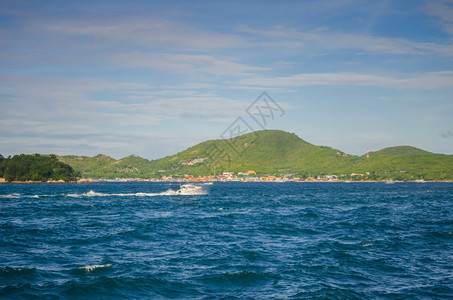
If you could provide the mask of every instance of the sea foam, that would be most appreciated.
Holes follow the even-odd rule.
[[[87,272],[91,272],[97,269],[104,268],[110,268],[111,266],[111,264],[105,264],[101,265],[89,265],[77,268],[80,270],[85,270]]]

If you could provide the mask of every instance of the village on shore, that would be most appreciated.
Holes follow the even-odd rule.
[[[295,176],[290,174],[279,176],[265,174],[261,176],[257,176],[256,172],[251,170],[246,172],[239,172],[236,174],[233,172],[224,172],[221,174],[216,175],[200,176],[187,175],[181,176],[164,175],[160,177],[144,178],[101,178],[97,177],[78,179],[78,183],[111,182],[385,182],[390,183],[399,181],[390,179],[386,180],[370,180],[366,178],[366,174],[359,174],[353,173],[347,176],[343,175],[339,176],[335,175],[311,176],[304,178]],[[413,180],[413,182],[427,182],[421,178],[417,180]]]
[[[347,182],[383,182],[387,183],[402,182],[431,182],[431,180],[418,179],[412,180],[394,180],[390,178],[382,180],[377,180],[369,179],[367,174],[354,173],[346,175],[326,175],[308,176],[305,178],[297,176],[293,174],[287,174],[279,176],[266,174],[259,175],[254,171],[250,170],[246,172],[224,172],[220,174],[203,176],[185,175],[181,176],[169,175],[165,175],[147,178],[127,177],[108,178],[102,177],[96,177],[82,178],[72,181],[57,180],[39,181],[28,180],[26,181],[6,181],[5,178],[0,178],[0,184],[11,183],[49,183],[53,184],[74,183],[84,184],[102,182],[187,182],[194,183],[198,182],[202,183],[211,182]],[[435,181],[438,182],[453,182],[449,180]]]

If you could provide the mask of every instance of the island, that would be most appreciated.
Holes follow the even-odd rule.
[[[83,182],[106,181],[267,181],[311,181],[315,182],[348,181],[414,181],[418,182],[431,181],[453,181],[453,155],[432,153],[412,146],[394,146],[361,155],[352,155],[340,150],[327,146],[317,146],[299,138],[296,134],[278,130],[262,130],[227,139],[207,140],[178,153],[155,160],[149,160],[135,155],[131,155],[121,159],[115,159],[102,153],[93,157],[72,155],[61,156],[51,155],[17,155],[11,158],[0,157],[0,175],[6,182],[17,181],[75,181]]]

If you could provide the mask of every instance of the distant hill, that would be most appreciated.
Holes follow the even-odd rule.
[[[330,147],[318,146],[313,145],[301,139],[295,134],[277,130],[264,130],[247,134],[228,140],[219,139],[203,142],[177,154],[160,159],[154,162],[157,169],[164,170],[172,170],[179,173],[188,173],[197,175],[218,173],[223,171],[242,172],[253,170],[258,173],[288,173],[298,169],[306,173],[330,172],[333,165],[339,167],[358,157],[342,157],[343,152]],[[196,161],[194,165],[184,165],[184,162]]]
[[[292,174],[302,177],[335,174],[346,179],[379,180],[383,179],[404,180],[420,179],[433,180],[453,179],[453,155],[436,154],[409,146],[400,146],[387,148],[370,153],[370,159],[365,156],[348,155],[340,150],[325,146],[316,146],[305,141],[294,134],[278,130],[264,130],[246,134],[230,139],[209,140],[198,144],[176,154],[152,161],[136,156],[129,156],[120,160],[116,160],[105,155],[98,155],[94,157],[74,156],[63,156],[59,159],[68,164],[81,173],[83,177],[133,177],[140,178],[159,177],[166,175],[182,176],[186,174],[195,175],[211,175],[226,172],[246,172],[252,170],[258,174],[268,174],[277,175]]]
[[[82,177],[106,177],[110,178],[121,177],[129,177],[144,178],[149,177],[153,172],[150,161],[146,159],[133,155],[117,160],[106,155],[100,154],[94,157],[80,156],[68,155],[70,156],[60,156],[59,158],[61,161],[70,165],[82,175]]]
[[[432,154],[432,153],[415,147],[409,146],[396,146],[394,147],[390,147],[382,149],[378,151],[372,152],[369,153],[370,156],[383,155],[403,156],[406,155],[421,155]]]

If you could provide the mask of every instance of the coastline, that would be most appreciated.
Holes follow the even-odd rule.
[[[30,180],[24,181],[6,181],[6,179],[1,177],[0,178],[0,184],[64,184],[73,183],[77,183],[81,180],[73,181],[56,180],[40,181],[34,181]]]
[[[133,183],[138,182],[181,183],[198,183],[202,184],[218,182],[229,182],[252,183],[289,183],[291,182],[296,183],[383,183],[387,184],[402,183],[453,183],[453,180],[428,180],[396,181],[374,180],[351,181],[349,180],[295,180],[278,181],[258,180],[211,180],[207,181],[185,180],[163,180],[151,179],[129,178],[119,178],[114,180],[110,179],[100,179],[98,180],[82,179],[75,181],[8,181],[0,180],[0,184],[80,184],[103,183]]]
[[[77,184],[80,182],[76,181],[65,181],[61,182],[57,181],[0,181],[0,184]]]

